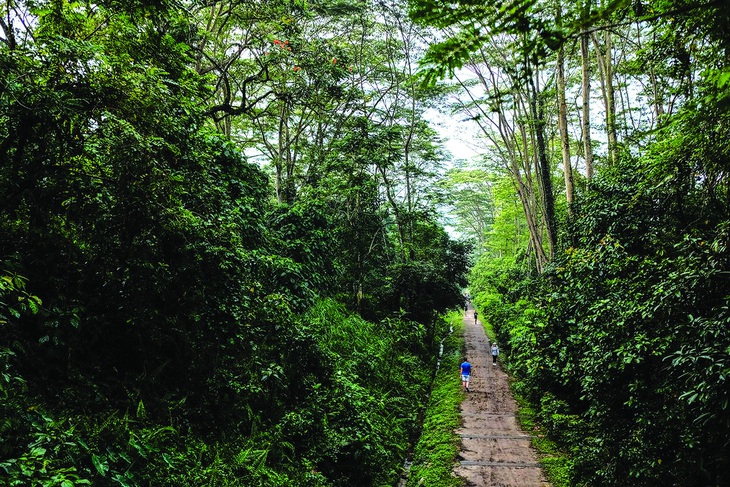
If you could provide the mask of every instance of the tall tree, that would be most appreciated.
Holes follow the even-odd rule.
[[[605,114],[605,122],[607,141],[608,162],[612,164],[616,164],[618,157],[618,142],[616,120],[616,111],[613,52],[613,46],[612,33],[609,29],[605,29],[602,34],[603,44],[599,40],[599,35],[594,32],[591,33],[591,38],[595,47],[597,62],[599,70],[602,96],[604,102]]]
[[[476,242],[476,249],[477,255],[484,250],[486,234],[492,227],[495,216],[495,205],[493,191],[494,182],[490,171],[481,169],[457,168],[448,171],[445,177],[440,183],[444,189],[444,193],[448,195],[446,204],[448,213],[455,220],[451,223],[459,233]]]
[[[514,170],[516,188],[523,198],[526,217],[531,229],[531,247],[538,269],[542,269],[557,245],[557,233],[552,182],[552,161],[547,152],[543,90],[539,75],[544,66],[547,45],[557,45],[558,35],[554,28],[549,28],[544,17],[538,12],[529,12],[535,2],[525,2],[517,9],[508,8],[499,2],[476,5],[469,2],[457,2],[455,6],[425,1],[412,1],[412,17],[445,29],[451,29],[446,40],[431,47],[423,61],[426,79],[433,80],[468,64],[474,55],[481,56],[495,39],[509,40],[509,44],[501,44],[495,51],[498,58],[501,49],[508,48],[512,59],[505,57],[498,64],[500,70],[508,73],[512,80],[504,92],[502,86],[490,94],[489,105],[500,106],[500,99],[513,90],[517,95],[508,109],[517,119],[525,122],[516,124],[518,139],[506,145],[506,154],[523,159],[520,163],[530,167],[529,172],[537,177],[536,187],[526,190],[525,180]],[[472,23],[470,28],[461,27],[468,18]],[[518,113],[526,118],[520,119]],[[493,111],[490,106],[486,111]]]
[[[590,87],[591,71],[590,67],[591,63],[589,55],[589,43],[590,39],[588,19],[591,19],[591,0],[584,0],[581,10],[582,23],[579,38],[580,48],[581,70],[582,122],[582,136],[584,161],[586,169],[586,178],[590,181],[594,175],[593,160],[593,151],[591,133],[591,91]]]
[[[570,150],[570,144],[567,111],[565,65],[565,46],[561,44],[558,48],[556,62],[556,86],[558,110],[558,126],[565,184],[566,201],[568,206],[568,211],[572,212],[572,205],[574,198],[574,182]],[[563,27],[562,23],[563,11],[561,0],[556,0],[556,26],[559,32]]]
[[[554,213],[554,208],[545,212],[547,198],[553,199],[552,182],[545,179],[546,174],[552,175],[551,162],[548,158],[544,134],[543,109],[541,105],[545,102],[538,92],[538,80],[540,71],[536,66],[533,72],[529,57],[524,61],[525,70],[514,69],[509,62],[519,52],[513,50],[516,43],[521,42],[520,37],[504,35],[496,38],[472,57],[466,68],[476,80],[470,80],[461,75],[455,76],[468,100],[456,100],[455,111],[475,121],[488,145],[486,152],[491,153],[487,160],[498,163],[512,175],[515,190],[522,203],[530,235],[529,253],[533,255],[537,268],[542,269],[554,244],[547,229],[547,215]],[[547,234],[548,250],[543,247]]]

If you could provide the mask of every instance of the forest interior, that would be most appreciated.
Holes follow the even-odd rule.
[[[498,375],[511,389],[547,480],[555,487],[730,486],[730,185],[730,0],[97,0],[0,0],[0,487],[203,487],[465,486],[469,481],[457,475],[461,404],[478,401],[462,392],[457,372],[471,332],[461,324],[467,295],[489,337],[500,344]],[[471,157],[446,149],[469,144]]]

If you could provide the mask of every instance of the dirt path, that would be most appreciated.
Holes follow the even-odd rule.
[[[462,426],[457,432],[461,437],[461,449],[458,466],[453,470],[456,476],[466,479],[466,485],[472,487],[545,487],[549,486],[539,465],[536,454],[530,446],[530,436],[520,429],[516,417],[517,407],[509,389],[507,376],[499,364],[493,367],[490,350],[491,344],[483,329],[481,322],[475,323],[471,306],[465,314],[465,333],[466,355],[472,366],[472,377],[470,389],[461,406]]]

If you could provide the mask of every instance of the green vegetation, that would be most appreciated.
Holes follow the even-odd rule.
[[[729,313],[730,229],[730,136],[728,1],[668,2],[454,1],[412,0],[411,15],[420,22],[443,29],[444,38],[430,46],[423,60],[422,78],[432,82],[449,74],[459,95],[451,106],[465,120],[473,120],[484,148],[480,158],[454,167],[445,186],[452,191],[451,212],[458,230],[473,237],[480,244],[468,284],[473,302],[495,331],[516,391],[547,438],[568,459],[557,459],[560,483],[575,486],[717,486],[730,484]]]
[[[443,160],[435,133],[420,120],[426,99],[401,60],[412,57],[409,26],[401,23],[401,36],[385,39],[403,17],[402,9],[356,2],[77,2],[43,0],[3,2],[0,36],[0,436],[0,484],[11,486],[361,486],[393,484],[418,431],[418,413],[426,401],[443,325],[438,316],[461,305],[470,245],[451,239],[438,220],[428,182],[437,177],[436,163]]]
[[[594,179],[589,195],[571,221],[570,247],[541,275],[490,281],[495,284],[475,293],[487,319],[494,323],[506,361],[516,380],[513,388],[535,409],[535,419],[570,460],[563,471],[569,485],[613,485],[618,481],[641,485],[656,485],[680,480],[687,485],[723,485],[728,459],[724,432],[728,428],[726,392],[720,389],[727,371],[725,356],[730,344],[726,331],[727,288],[720,277],[725,223],[716,203],[700,186],[691,191],[672,191],[672,178],[657,186],[653,170],[644,175],[637,168],[647,167],[633,162]],[[676,205],[666,202],[667,191],[678,199]],[[490,282],[488,275],[481,274],[482,283]]]
[[[463,399],[460,382],[455,378],[464,352],[463,331],[463,315],[459,312],[452,312],[446,318],[454,332],[444,340],[443,353],[439,369],[431,386],[431,393],[425,413],[420,438],[415,448],[407,486],[457,487],[463,485],[463,481],[453,476],[454,462],[459,449],[460,439],[454,432],[460,425],[460,404]]]
[[[539,454],[539,459],[548,480],[553,487],[571,487],[573,463],[571,459],[548,434],[542,425],[538,412],[524,399],[517,395],[515,397],[518,404],[518,420],[522,429],[533,435],[532,445]]]
[[[468,269],[471,298],[497,339],[515,387],[550,454],[545,460],[557,484],[576,486],[730,485],[730,284],[730,40],[728,0],[604,2],[428,0],[114,1],[15,0],[0,2],[0,473],[8,486],[382,486],[394,483],[421,430],[419,413],[429,404],[412,477],[446,483],[458,384],[440,375],[432,385],[437,349],[449,323],[441,316],[461,307]],[[470,161],[452,161],[428,120],[430,108],[450,113],[476,135],[481,155]],[[449,339],[442,372],[460,346]],[[465,238],[454,239],[443,221]]]

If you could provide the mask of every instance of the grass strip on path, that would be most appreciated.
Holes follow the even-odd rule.
[[[440,366],[433,383],[431,394],[425,415],[420,438],[414,449],[413,461],[407,483],[407,487],[425,486],[434,487],[459,487],[463,485],[463,480],[452,475],[460,443],[460,439],[455,431],[460,427],[460,405],[463,398],[458,372],[464,349],[463,329],[464,331],[463,316],[460,312],[452,312],[446,317],[453,329],[453,333],[444,340],[444,348]]]
[[[539,421],[537,413],[531,405],[523,398],[513,393],[518,405],[518,420],[523,430],[531,432],[533,436],[532,445],[537,452],[547,479],[553,487],[572,487],[572,476],[573,462],[565,452],[562,452],[554,442],[550,440],[547,433],[543,428]]]

